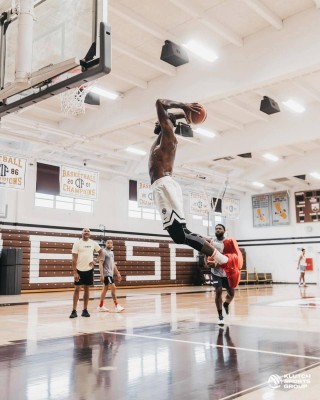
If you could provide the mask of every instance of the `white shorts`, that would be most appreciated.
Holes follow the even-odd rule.
[[[299,271],[301,272],[305,272],[306,270],[306,265],[299,265]]]
[[[166,229],[172,225],[175,220],[180,223],[186,223],[183,210],[183,197],[181,188],[179,184],[170,176],[165,176],[161,178],[156,180],[152,185],[154,201],[160,214],[163,224],[164,229]]]

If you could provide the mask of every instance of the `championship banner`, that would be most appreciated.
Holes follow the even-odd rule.
[[[271,226],[287,225],[290,223],[289,212],[289,197],[287,192],[277,192],[273,193],[252,196],[253,224],[254,227],[258,227]]]
[[[201,192],[203,193],[190,192],[189,198],[190,200],[190,213],[193,214],[201,214],[199,215],[207,214],[210,210],[210,204],[208,198],[205,193]]]
[[[78,198],[83,198],[91,200],[97,200],[98,192],[98,188],[99,174],[98,172],[81,169],[67,166],[60,166],[60,195],[63,196]]]
[[[239,199],[229,198],[223,198],[222,203],[222,215],[231,220],[235,220],[240,218],[240,201]]]
[[[270,196],[267,194],[263,194],[261,195],[256,195],[252,196],[252,200],[253,222],[253,226],[256,227],[261,227],[270,226]]]
[[[282,225],[288,225],[290,221],[289,220],[289,197],[287,192],[280,192],[276,193],[272,193],[271,196],[272,222],[271,220],[273,226]]]
[[[8,188],[24,190],[25,186],[25,178],[26,164],[27,160],[17,157],[12,156],[5,154],[0,154],[0,188]]]
[[[149,208],[155,208],[153,197],[153,192],[151,188],[151,184],[146,182],[138,181],[137,184],[137,197],[138,207]]]

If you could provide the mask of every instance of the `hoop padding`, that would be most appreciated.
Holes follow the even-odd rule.
[[[85,98],[89,91],[90,91],[91,85],[83,86],[74,89],[70,89],[65,92],[61,93],[60,97],[61,99],[61,110],[65,115],[70,116],[77,116],[85,114]]]

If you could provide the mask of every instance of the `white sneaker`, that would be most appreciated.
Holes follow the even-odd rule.
[[[116,306],[115,307],[115,312],[121,312],[126,308],[123,307],[119,304]]]
[[[98,312],[109,312],[109,309],[103,306],[102,307],[98,306],[97,309]]]
[[[218,325],[220,326],[224,326],[224,318],[219,316],[218,319]]]

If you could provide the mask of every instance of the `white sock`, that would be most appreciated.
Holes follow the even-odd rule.
[[[223,264],[227,263],[228,259],[228,257],[222,254],[217,250],[216,249],[212,255],[212,257],[213,257],[215,261],[217,261],[218,264]]]

